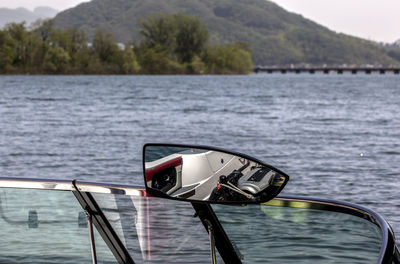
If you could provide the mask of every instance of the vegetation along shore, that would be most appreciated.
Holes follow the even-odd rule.
[[[63,29],[55,28],[53,20],[39,21],[28,28],[24,23],[7,25],[0,33],[0,74],[247,74],[253,70],[253,64],[250,47],[247,43],[241,42],[222,45],[212,45],[209,41],[209,33],[205,25],[196,17],[183,14],[158,14],[149,16],[145,19],[139,21],[141,38],[140,42],[132,40],[122,44],[114,41],[112,34],[99,29],[90,39],[84,30],[75,28]]]

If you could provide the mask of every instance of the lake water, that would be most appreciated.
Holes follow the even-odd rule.
[[[147,142],[166,142],[211,145],[245,153],[271,163],[289,174],[292,178],[283,193],[340,199],[364,205],[373,209],[385,216],[400,236],[400,75],[340,75],[304,74],[298,75],[260,74],[244,76],[0,76],[0,177],[28,177],[87,180],[142,185],[141,160],[142,145]]]

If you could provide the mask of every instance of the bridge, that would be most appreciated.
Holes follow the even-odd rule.
[[[389,73],[400,74],[400,67],[269,67],[257,66],[253,68],[255,73],[262,73],[260,72],[269,73],[280,73],[284,74],[289,73],[298,73],[296,74],[305,73],[311,73],[309,74],[319,73],[328,74],[332,72],[336,72],[338,74],[348,73],[355,74],[362,72],[366,74],[377,73],[382,74]]]

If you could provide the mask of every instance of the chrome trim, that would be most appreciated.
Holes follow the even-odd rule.
[[[84,192],[99,193],[118,194],[134,196],[146,196],[146,193],[143,186],[125,185],[121,185],[106,183],[96,183],[80,181],[76,181],[76,185],[79,191]]]
[[[36,189],[56,190],[67,191],[75,191],[74,187],[71,180],[57,180],[34,178],[14,178],[0,177],[0,188],[13,188]],[[136,196],[145,196],[146,194],[143,186],[127,185],[122,185],[107,183],[97,183],[82,181],[76,181],[76,185],[79,191],[86,192],[98,193],[121,194]]]
[[[0,177],[0,187],[5,188],[14,188],[35,189],[58,190],[71,191],[75,190],[73,184],[72,186],[72,181],[62,180],[37,179],[29,178],[12,178]]]

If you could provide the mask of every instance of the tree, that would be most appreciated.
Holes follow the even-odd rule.
[[[70,58],[68,53],[63,49],[63,48],[55,46],[57,47],[51,47],[48,51],[44,59],[44,69],[49,72],[54,73],[64,73],[69,63]]]
[[[246,74],[252,71],[253,63],[251,57],[251,53],[242,47],[242,44],[229,44],[229,45],[213,47],[208,49],[203,56],[203,60],[206,65],[207,73],[218,74]]]
[[[140,32],[144,39],[142,45],[146,47],[153,48],[156,46],[166,51],[168,56],[173,59],[177,58],[180,63],[187,63],[191,62],[194,56],[202,53],[208,40],[208,31],[202,22],[196,17],[183,14],[169,15],[161,14],[159,15],[154,15],[147,18],[147,21],[140,21],[141,28]]]
[[[177,25],[176,44],[175,53],[177,54],[178,58],[181,63],[186,63],[191,62],[195,55],[200,55],[203,51],[208,40],[208,31],[202,22],[197,18],[192,16],[181,14],[179,14],[174,16]]]
[[[130,48],[126,48],[123,55],[123,64],[122,69],[123,67],[123,73],[127,74],[131,74],[136,73],[140,70],[140,67],[138,63],[135,55],[132,49]]]
[[[54,19],[47,19],[43,20],[39,19],[32,24],[31,29],[32,27],[32,32],[37,34],[40,35],[42,41],[44,41],[48,40],[49,36],[54,32]]]
[[[70,57],[70,68],[74,68],[74,71],[79,72],[83,69],[85,69],[87,65],[85,59],[89,56],[90,50],[87,44],[87,37],[84,31],[72,28],[65,31],[58,30],[55,38],[59,46],[63,48],[67,51]]]
[[[139,63],[141,67],[141,72],[145,74],[181,74],[186,72],[184,66],[175,61],[171,60],[167,55],[167,53],[161,46],[157,45],[152,48],[143,47],[139,49],[138,55]]]
[[[156,15],[148,16],[147,21],[139,20],[139,23],[141,27],[140,33],[144,39],[143,45],[150,48],[158,47],[164,49],[169,52],[173,51],[175,47],[176,29],[176,24],[173,16],[165,14],[160,14]]]
[[[101,30],[97,30],[94,36],[93,41],[93,49],[96,55],[99,57],[100,61],[105,62],[111,62],[112,58],[119,52],[119,49],[116,43],[113,41],[112,36],[110,33],[106,33]]]
[[[0,73],[6,73],[12,66],[13,55],[11,46],[10,45],[11,40],[5,31],[0,30]]]
[[[20,66],[24,67],[27,63],[29,54],[28,49],[28,33],[25,26],[25,22],[17,24],[18,23],[12,23],[7,25],[5,30],[11,40],[9,47],[11,48],[13,56],[12,61],[12,65]]]

